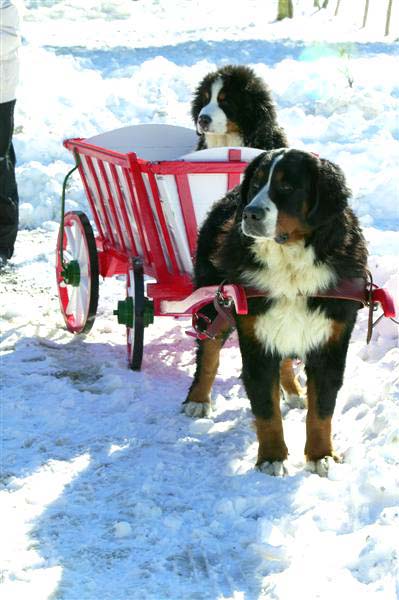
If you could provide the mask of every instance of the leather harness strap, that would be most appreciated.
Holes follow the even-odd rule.
[[[314,293],[306,297],[318,298],[351,300],[359,302],[366,306],[368,302],[367,287],[367,283],[364,278],[354,278],[352,279],[341,280],[336,287]],[[246,294],[248,298],[255,297],[268,297],[268,293],[252,288],[245,288]],[[300,294],[299,296],[304,296]]]
[[[205,315],[199,312],[193,321],[194,327],[197,332],[197,337],[200,339],[204,339],[208,338],[213,339],[220,333],[227,323],[233,328],[235,327],[234,306],[232,299],[226,297],[223,293],[223,286],[225,282],[222,282],[219,286],[214,296],[213,303],[217,313],[216,317],[212,320]],[[205,330],[196,328],[196,325],[201,319],[208,324]]]
[[[305,297],[313,298],[340,299],[354,301],[361,303],[364,307],[368,307],[368,324],[366,341],[369,343],[372,337],[373,329],[379,321],[381,316],[373,323],[373,314],[378,305],[373,299],[373,290],[379,288],[373,282],[371,273],[367,270],[367,278],[354,278],[341,280],[336,287],[315,293]],[[224,280],[219,286],[216,292],[213,300],[213,304],[217,312],[216,316],[213,320],[199,312],[193,316],[193,323],[198,339],[215,338],[228,323],[230,327],[235,327],[234,308],[234,304],[231,298],[227,297],[223,292],[223,287],[226,282]],[[247,298],[268,297],[268,293],[254,288],[244,288]],[[206,329],[200,328],[199,323],[200,319],[207,324]]]

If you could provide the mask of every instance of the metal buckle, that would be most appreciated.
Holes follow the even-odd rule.
[[[209,334],[207,334],[207,330],[212,322],[209,317],[200,312],[195,312],[192,316],[192,325],[197,335],[197,339],[201,339],[210,338]],[[199,328],[199,323],[200,319],[206,322],[206,329]]]

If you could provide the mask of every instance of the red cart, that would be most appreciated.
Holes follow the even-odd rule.
[[[193,317],[193,323],[200,308],[219,297],[221,304],[233,304],[237,314],[246,314],[248,290],[236,285],[211,286],[194,290],[191,277],[198,229],[213,202],[239,183],[247,163],[262,151],[248,148],[220,148],[193,152],[197,142],[197,135],[190,129],[165,125],[139,125],[124,128],[99,135],[89,139],[68,139],[63,144],[75,155],[76,167],[66,176],[63,188],[63,205],[60,231],[57,245],[56,274],[61,310],[68,330],[74,333],[86,333],[91,329],[96,315],[99,291],[99,278],[122,274],[126,276],[126,297],[119,302],[114,314],[126,328],[129,366],[136,370],[140,369],[143,353],[144,328],[153,322],[154,316]],[[90,207],[96,231],[95,236],[88,217],[81,211],[64,213],[66,181],[75,168],[79,171]],[[385,291],[371,284],[358,292],[356,299],[370,306],[370,312],[378,304],[382,305],[385,316],[395,316],[392,300]]]
[[[92,328],[97,308],[99,291],[99,276],[126,275],[126,299],[119,301],[115,313],[120,323],[126,326],[129,365],[134,369],[141,369],[144,328],[153,322],[154,316],[191,316],[202,306],[210,302],[215,293],[215,287],[193,290],[191,275],[198,228],[213,202],[239,183],[247,163],[258,154],[260,150],[245,148],[235,149],[223,148],[193,152],[197,142],[194,130],[166,125],[138,125],[117,130],[86,139],[68,139],[63,144],[74,154],[89,204],[96,230],[95,237],[88,217],[83,212],[64,212],[57,247],[56,271],[61,310],[68,330],[74,333],[86,333]],[[246,311],[246,294],[237,286],[225,286],[225,292],[233,299],[238,314]]]

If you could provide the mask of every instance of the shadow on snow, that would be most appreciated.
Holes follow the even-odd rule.
[[[134,70],[145,62],[160,56],[180,66],[192,66],[203,60],[207,60],[218,65],[230,63],[238,63],[249,64],[259,62],[271,66],[285,59],[301,60],[308,61],[317,60],[325,56],[340,56],[343,47],[348,54],[354,57],[369,56],[383,54],[399,55],[399,45],[380,43],[334,43],[316,42],[307,44],[301,41],[285,40],[272,41],[251,39],[236,41],[229,40],[217,41],[189,41],[173,45],[157,46],[138,48],[124,46],[107,49],[89,49],[80,46],[70,47],[44,46],[45,49],[61,56],[73,56],[81,59],[83,67],[99,71],[104,78],[116,77],[130,77]]]

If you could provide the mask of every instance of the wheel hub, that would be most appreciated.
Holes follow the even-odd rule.
[[[63,272],[62,270],[61,275],[63,277],[64,281],[67,285],[71,285],[74,287],[78,287],[80,283],[80,268],[78,260],[72,260],[64,266]]]
[[[118,301],[118,307],[112,313],[117,316],[118,324],[125,325],[130,328],[134,328],[135,314],[135,309],[133,297],[128,297],[124,300]],[[147,327],[154,322],[154,313],[153,302],[147,298],[144,298],[143,321],[144,327]]]
[[[153,324],[154,320],[154,311],[153,302],[147,298],[144,298],[144,310],[143,317],[144,327],[148,327],[149,325]]]
[[[127,297],[126,299],[118,302],[118,308],[112,312],[117,316],[118,324],[126,325],[128,327],[132,328],[134,325],[134,302],[132,297]]]

